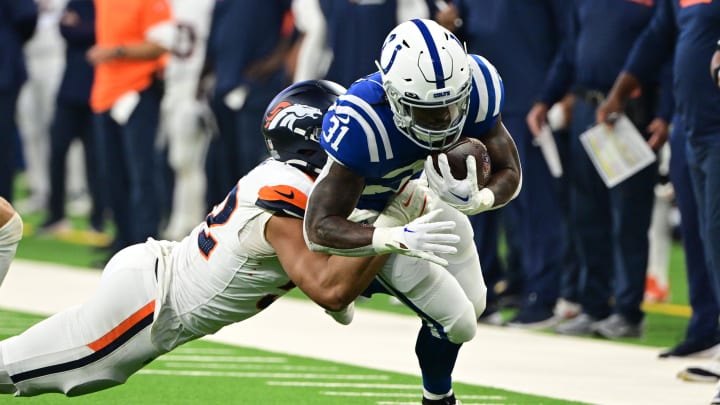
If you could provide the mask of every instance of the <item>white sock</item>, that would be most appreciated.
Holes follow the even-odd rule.
[[[426,399],[433,400],[439,400],[450,396],[453,394],[453,390],[451,388],[447,393],[443,394],[435,394],[430,392],[423,388],[423,394]]]

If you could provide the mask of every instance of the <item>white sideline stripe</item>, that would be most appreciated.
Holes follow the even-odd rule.
[[[412,390],[416,391],[418,390],[418,386],[414,384],[388,384],[366,383],[348,383],[326,382],[293,381],[271,381],[266,382],[267,385],[276,386],[310,387],[342,388],[361,388],[384,389]]]
[[[286,363],[288,358],[280,357],[256,357],[234,356],[208,356],[186,355],[179,355],[171,353],[158,357],[158,360],[171,361],[202,362],[214,362],[237,363]]]
[[[226,355],[232,355],[236,352],[232,349],[207,348],[197,348],[185,347],[181,346],[172,352],[177,355],[182,354],[203,354]]]
[[[355,396],[370,397],[385,397],[389,398],[394,397],[412,397],[417,398],[417,392],[411,393],[383,392],[362,392],[350,391],[346,392],[340,391],[322,391],[321,394],[332,396],[347,396],[351,397]],[[463,401],[468,399],[479,400],[494,400],[498,401],[507,399],[503,396],[489,395],[463,395]]]
[[[167,363],[163,363],[163,367],[174,368],[182,368],[186,369],[190,368],[211,369],[234,369],[257,370],[270,370],[293,371],[323,371],[330,372],[337,371],[338,367],[308,366],[273,365],[243,364],[229,364],[225,363],[221,364],[209,363],[176,363],[171,362]]]
[[[418,398],[418,392],[408,393],[386,392],[347,392],[325,391],[321,391],[321,394],[329,396],[336,396],[359,397],[375,397],[390,398],[394,397],[399,398]]]
[[[716,392],[715,384],[687,383],[675,378],[677,372],[687,367],[704,364],[696,359],[657,359],[659,349],[592,339],[568,337],[517,329],[479,325],[476,338],[462,347],[455,369],[453,381],[500,388],[524,393],[587,403],[615,405],[706,405]],[[388,371],[419,375],[414,345],[420,321],[412,317],[357,308],[354,322],[347,326],[338,325],[319,307],[308,302],[285,298],[277,301],[261,314],[241,323],[229,326],[205,339],[230,344],[257,348],[277,353],[296,355]],[[25,312],[48,315],[84,301],[93,293],[101,275],[98,271],[19,260],[15,260],[0,289],[0,307]]]
[[[136,374],[165,375],[173,375],[203,377],[225,377],[248,378],[275,378],[298,379],[315,379],[358,380],[388,380],[390,376],[384,375],[357,375],[306,373],[292,373],[232,372],[201,371],[195,370],[170,370],[142,369]]]

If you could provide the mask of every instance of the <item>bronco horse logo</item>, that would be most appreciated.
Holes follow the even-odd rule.
[[[296,123],[305,119],[316,119],[322,116],[322,111],[318,108],[300,104],[294,104],[287,101],[283,101],[274,107],[267,115],[264,127],[269,130],[279,127],[285,127],[296,133],[307,137],[313,134],[306,134],[304,129]]]

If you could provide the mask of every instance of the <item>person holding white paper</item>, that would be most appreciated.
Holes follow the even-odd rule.
[[[583,312],[575,318],[558,326],[555,331],[563,334],[578,335],[596,334],[610,339],[642,336],[644,314],[641,307],[644,294],[649,245],[648,236],[654,195],[653,190],[658,174],[655,162],[612,188],[606,187],[580,142],[580,135],[595,124],[595,110],[605,97],[630,50],[632,42],[649,22],[656,8],[654,3],[610,0],[577,0],[572,3],[570,33],[545,84],[545,90],[528,115],[528,124],[535,134],[539,134],[550,106],[571,90],[576,96],[570,133],[570,164],[565,171],[569,176],[571,197],[570,212],[576,234],[576,244],[582,271],[578,294]],[[667,135],[667,125],[672,113],[672,103],[658,94],[660,84],[666,84],[669,90],[671,81],[654,75],[646,78],[641,95],[634,100],[626,113],[644,137]],[[662,95],[671,94],[667,89]]]

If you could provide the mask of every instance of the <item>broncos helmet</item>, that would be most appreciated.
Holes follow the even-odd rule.
[[[413,19],[400,24],[389,33],[382,48],[380,60],[375,62],[380,70],[384,90],[393,113],[393,120],[400,131],[418,145],[429,150],[441,149],[457,140],[467,117],[472,82],[469,61],[464,47],[453,34],[432,20],[420,19]]]
[[[274,159],[291,164],[312,175],[319,174],[326,161],[327,156],[319,143],[319,137],[322,130],[323,116],[338,97],[347,91],[344,87],[334,82],[325,80],[308,80],[295,83],[280,92],[269,104],[265,112],[262,122],[262,131],[268,151]]]

